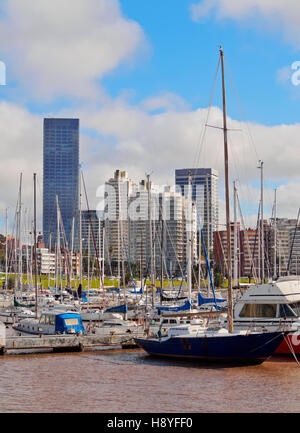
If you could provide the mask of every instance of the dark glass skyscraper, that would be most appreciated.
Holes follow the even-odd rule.
[[[44,118],[44,124],[43,151],[43,234],[46,247],[49,247],[51,233],[51,246],[55,246],[57,239],[57,213],[56,196],[58,196],[58,201],[62,219],[65,237],[70,247],[73,221],[74,218],[74,233],[77,233],[79,202],[78,194],[79,178],[79,119],[49,118]],[[64,241],[61,233],[61,246]]]

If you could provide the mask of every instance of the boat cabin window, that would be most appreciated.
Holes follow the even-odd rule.
[[[297,303],[293,303],[289,304],[289,307],[292,309],[296,316],[300,316],[300,302],[295,302]]]
[[[291,309],[289,305],[285,304],[280,304],[279,307],[279,317],[282,318],[291,317],[295,317],[296,315],[292,309]]]
[[[41,324],[45,324],[46,322],[46,316],[45,315],[41,315],[39,322]]]
[[[275,318],[276,316],[277,305],[275,304],[244,304],[244,305],[240,313],[239,317],[244,318],[255,318],[262,317],[271,318]]]
[[[176,319],[171,319],[170,322],[170,324],[177,324],[177,323]]]
[[[48,318],[48,323],[51,325],[55,325],[55,316],[53,315],[49,315]]]

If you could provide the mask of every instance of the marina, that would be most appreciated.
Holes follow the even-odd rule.
[[[76,414],[104,414],[93,426],[102,431],[202,431],[205,427],[225,429],[225,422],[219,426],[192,415],[300,413],[300,228],[299,123],[297,87],[300,83],[300,62],[292,59],[300,45],[297,38],[300,4],[278,0],[275,7],[270,1],[192,0],[161,2],[159,13],[147,0],[72,0],[33,2],[3,2],[0,28],[0,83],[2,87],[0,106],[1,157],[0,282],[0,413],[27,414],[70,414],[73,423]],[[246,425],[242,418],[233,425],[240,429]]]

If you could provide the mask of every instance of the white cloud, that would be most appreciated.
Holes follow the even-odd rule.
[[[5,214],[5,209],[9,208],[9,212],[10,228],[14,219],[19,187],[20,175],[22,172],[22,195],[23,213],[27,209],[27,215],[33,215],[33,173],[37,173],[37,209],[40,217],[42,205],[42,123],[40,116],[32,115],[25,109],[13,104],[5,102],[0,102],[0,133],[1,141],[0,176],[1,189],[0,210],[0,214],[3,218]],[[2,218],[2,234],[4,231],[5,224]]]
[[[300,21],[300,5],[298,0],[234,0],[201,0],[200,2],[194,3],[190,6],[191,18],[195,21],[200,21],[204,18],[214,13],[217,19],[224,19],[229,18],[249,24],[249,18],[255,18],[255,22],[265,29],[267,27],[277,31],[282,31],[286,41],[298,49],[300,48],[299,19]]]
[[[221,197],[224,193],[224,180],[223,134],[219,129],[207,128],[204,139],[200,140],[207,114],[206,109],[176,111],[170,110],[155,115],[147,112],[143,106],[134,106],[124,100],[116,99],[100,109],[91,106],[79,107],[77,114],[81,121],[81,126],[92,130],[99,137],[89,141],[89,147],[92,151],[83,148],[81,154],[85,161],[91,202],[95,203],[97,187],[111,177],[116,169],[126,170],[131,178],[136,181],[145,177],[145,172],[152,172],[153,181],[158,184],[174,184],[174,168],[213,167],[219,171]],[[300,184],[300,157],[299,146],[300,124],[269,126],[254,123],[246,125],[229,118],[227,127],[242,130],[229,133],[230,179],[237,179],[241,187],[240,198],[244,204],[248,203],[248,211],[254,215],[257,210],[260,197],[260,172],[256,166],[259,159],[264,160],[265,199],[266,215],[270,215],[274,198],[273,185],[295,185],[290,193],[294,197],[288,206],[282,206],[282,213],[287,212],[289,216],[293,216],[300,205],[298,195],[299,190],[296,185]],[[212,106],[209,118],[209,124],[222,126],[222,111]],[[285,203],[285,190],[281,186],[277,196]],[[58,115],[69,116],[70,112],[66,110]],[[250,220],[246,220],[247,225],[254,221],[254,216]],[[253,139],[249,139],[248,128]]]
[[[71,116],[80,118],[81,127],[80,146],[81,160],[84,164],[84,173],[88,194],[90,208],[95,208],[98,202],[96,195],[97,188],[112,176],[116,169],[126,170],[131,178],[136,181],[145,178],[145,172],[152,172],[152,181],[157,184],[174,184],[174,168],[213,167],[219,171],[220,187],[220,212],[224,220],[222,208],[224,194],[223,145],[222,131],[212,128],[206,128],[205,139],[200,140],[207,114],[207,109],[176,111],[169,111],[153,115],[143,109],[117,99],[100,109],[92,105],[82,106],[69,112],[65,110],[56,115],[63,117]],[[265,196],[265,215],[269,218],[274,198],[274,186],[277,185],[278,215],[295,218],[300,206],[300,157],[299,146],[300,124],[288,125],[279,125],[271,127],[258,124],[248,124],[256,148],[246,134],[236,131],[229,133],[230,187],[233,179],[238,180],[238,188],[246,225],[255,224],[260,192],[260,172],[257,168],[257,160],[261,158],[264,162]],[[11,103],[1,102],[0,107],[0,130],[2,157],[0,161],[0,181],[3,186],[1,195],[0,208],[3,217],[6,206],[10,207],[11,216],[15,209],[19,183],[19,173],[23,172],[23,202],[32,214],[33,196],[33,172],[38,173],[38,211],[40,216],[42,209],[42,137],[43,117],[31,114],[25,109]],[[222,112],[217,108],[212,106],[209,119],[209,124],[222,125]],[[245,125],[228,118],[228,128],[245,129]]]
[[[95,98],[100,96],[99,85],[99,80],[122,63],[132,61],[136,54],[147,45],[145,36],[141,27],[136,22],[129,20],[122,16],[118,0],[14,0],[7,0],[3,2],[0,24],[0,51],[5,60],[10,80],[14,78],[27,92],[32,97],[50,99],[60,96],[69,96]]]
[[[186,110],[188,107],[188,103],[177,95],[169,92],[153,97],[148,98],[141,102],[141,107],[147,111],[152,112],[157,110],[178,111]]]

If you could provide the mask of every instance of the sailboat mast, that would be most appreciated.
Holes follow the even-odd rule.
[[[276,195],[277,191],[275,187],[274,195],[275,193],[274,204],[274,260],[273,273],[274,279],[276,278],[277,274],[277,263],[276,265],[277,257],[277,200]]]
[[[22,291],[22,249],[21,228],[21,222],[22,216],[21,218],[22,206],[22,174],[21,172],[20,177],[19,193],[18,214],[17,232],[18,246],[18,258],[17,256],[18,264],[17,268],[18,270],[18,289]]]
[[[79,184],[79,250],[80,260],[79,264],[80,272],[80,285],[82,291],[82,200],[81,181],[81,163],[80,165]]]
[[[152,210],[151,189],[150,174],[147,174],[148,197],[148,213],[149,233],[149,237],[150,257],[151,279],[152,293],[152,306],[154,306],[154,296],[155,284],[156,280],[154,272],[154,260],[153,249],[152,228],[153,228],[152,223]]]
[[[261,282],[264,283],[264,276],[265,278],[264,271],[264,225],[263,206],[263,161],[259,161],[259,165],[258,167],[261,171],[261,222],[260,220],[261,226]]]
[[[190,305],[190,311],[191,309],[191,297],[192,275],[192,258],[191,243],[192,241],[191,237],[192,223],[192,203],[191,182],[191,174],[189,171],[188,180],[188,195],[187,199],[188,201],[187,206],[188,204],[187,226],[187,278],[188,294],[188,298]]]
[[[58,196],[56,195],[57,215],[57,241],[58,267],[59,284],[60,292],[60,300],[62,304],[62,283],[61,264],[61,254],[60,235],[60,212],[58,200]]]
[[[220,47],[220,52],[222,75],[222,86],[223,108],[223,124],[224,146],[224,152],[225,174],[225,188],[226,210],[226,217],[227,239],[227,255],[228,277],[228,329],[230,333],[233,331],[233,313],[232,290],[232,279],[231,244],[230,210],[229,193],[229,182],[228,155],[227,119],[226,112],[226,97],[225,88],[224,65],[224,55],[222,47]]]
[[[35,272],[35,311],[36,319],[38,316],[38,290],[37,271],[37,242],[36,223],[36,173],[34,173],[34,252]]]
[[[162,193],[161,198],[160,214],[161,232],[161,253],[160,260],[161,262],[160,267],[161,265],[160,272],[160,305],[162,305],[163,295],[163,262],[164,242],[164,229],[163,202],[163,195]]]
[[[5,289],[7,292],[8,284],[8,208],[6,208],[6,234],[5,251]]]
[[[238,258],[237,251],[238,247],[237,230],[237,192],[236,183],[234,180],[233,184],[234,194],[234,250],[233,255],[234,259],[233,280],[233,285],[235,286],[239,285],[238,278]]]

